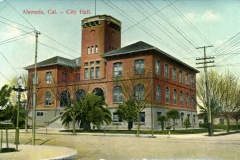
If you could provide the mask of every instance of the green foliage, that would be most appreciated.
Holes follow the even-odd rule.
[[[120,104],[116,112],[117,112],[118,116],[121,116],[123,120],[127,121],[128,123],[128,130],[131,130],[132,128],[132,124],[135,119],[137,119],[138,113],[139,115],[139,110],[134,100],[129,100],[127,101],[122,104]]]
[[[102,99],[102,98],[94,94],[87,94],[82,100],[78,101],[71,101],[72,107],[67,107],[62,115],[61,119],[63,125],[67,125],[70,123],[80,122],[83,123],[83,129],[86,130],[90,130],[90,124],[92,123],[98,127],[98,128],[105,123],[108,124],[110,124],[112,120],[111,115],[111,113],[107,108],[103,107],[107,105],[105,103]]]
[[[161,124],[162,132],[164,129],[164,124],[167,120],[167,117],[162,115],[161,115],[157,117],[157,119]]]
[[[7,85],[5,85],[1,88],[0,93],[0,109],[2,109],[6,106],[9,101],[10,95],[12,91],[12,88]]]
[[[173,119],[173,130],[175,130],[175,120],[180,118],[180,115],[178,110],[176,109],[169,109],[166,113],[168,119]]]

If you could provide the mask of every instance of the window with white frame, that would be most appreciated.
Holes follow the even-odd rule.
[[[184,92],[180,91],[180,106],[183,106],[183,93]]]
[[[139,114],[140,118],[140,122],[144,123],[145,121],[145,112],[140,112]]]
[[[91,52],[92,54],[95,53],[95,47],[93,46],[91,46]]]
[[[87,49],[87,53],[90,54],[91,54],[91,48],[89,46]]]
[[[90,79],[94,79],[94,67],[91,67],[90,70]]]
[[[100,67],[95,67],[95,75],[96,79],[99,79],[100,77]]]
[[[157,102],[161,102],[161,89],[160,85],[157,85],[156,88],[156,100]]]
[[[173,97],[174,105],[177,105],[177,92],[175,88],[174,90]]]
[[[49,92],[48,90],[45,94],[45,105],[48,106],[52,104],[52,99],[50,90]]]
[[[142,59],[138,59],[140,60],[135,60],[134,66],[135,74],[143,74],[144,72],[144,60]]]
[[[165,103],[168,104],[170,103],[170,91],[168,87],[166,87],[165,92]]]
[[[144,91],[145,93],[144,85],[140,84],[137,84],[135,87],[135,97],[137,101],[143,101],[144,99]]]
[[[159,60],[155,60],[155,71],[156,75],[160,75],[160,73],[161,65]]]
[[[122,90],[120,86],[115,86],[113,89],[113,102],[116,103],[122,103],[123,101],[123,99]]]
[[[95,53],[98,53],[98,45],[95,45]]]
[[[186,93],[186,106],[189,107],[190,101],[189,93]]]
[[[118,63],[114,63],[113,66],[113,76],[116,77],[122,76],[122,62],[116,62]]]
[[[84,71],[84,79],[88,79],[89,77],[89,75],[88,68],[85,68]]]
[[[173,68],[172,73],[172,79],[175,81],[177,81],[177,72],[176,68]]]
[[[169,66],[170,65],[166,64],[164,66],[164,74],[165,78],[169,78]]]
[[[117,113],[113,113],[113,122],[122,122],[123,121],[121,115],[120,117]]]
[[[179,71],[179,82],[182,83],[183,83],[183,75],[182,71]]]
[[[52,72],[48,71],[50,72],[46,72],[45,79],[46,84],[51,84],[52,80]]]
[[[37,112],[37,114],[35,115],[39,116],[43,116],[43,112]]]

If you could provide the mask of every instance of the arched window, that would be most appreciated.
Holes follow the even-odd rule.
[[[184,92],[180,91],[180,106],[183,106],[183,93]]]
[[[120,86],[115,86],[113,89],[113,102],[115,103],[119,103],[123,102],[123,99],[122,90]]]
[[[168,104],[170,103],[170,91],[168,87],[166,87],[165,94],[165,103]]]
[[[157,102],[161,102],[161,89],[160,85],[157,85],[156,90],[156,100]]]
[[[86,93],[84,90],[80,89],[76,91],[75,94],[75,99],[76,101],[80,101],[81,100],[85,97]]]
[[[60,95],[60,107],[69,106],[70,104],[70,93],[66,90],[64,91],[62,91]]]
[[[49,91],[48,90],[45,94],[45,105],[48,106],[52,104],[51,92]]]
[[[92,93],[94,93],[96,95],[101,97],[103,101],[105,98],[104,97],[104,93],[102,89],[100,88],[95,88]]]
[[[144,91],[145,93],[144,85],[140,84],[137,84],[135,87],[134,92],[135,90],[135,97],[137,101],[143,101],[144,99]]]
[[[177,92],[175,88],[174,90],[173,97],[174,105],[177,105]]]

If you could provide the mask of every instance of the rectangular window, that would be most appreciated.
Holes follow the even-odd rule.
[[[91,67],[90,70],[90,79],[94,79],[94,67]]]
[[[113,113],[113,122],[122,122],[122,117],[117,114],[118,113]]]
[[[135,74],[143,74],[144,72],[144,60],[142,59],[138,59],[140,60],[135,60],[134,68],[135,70]]]
[[[177,105],[177,92],[178,91],[174,90],[173,98],[174,104],[175,105]]]
[[[159,60],[156,60],[155,63],[155,71],[156,75],[160,75],[160,73],[161,65]]]
[[[144,123],[145,121],[145,112],[140,112],[139,114],[140,118],[140,122]]]
[[[90,54],[91,54],[91,50],[89,46],[87,49],[87,53]]]
[[[84,66],[88,66],[88,62],[86,62],[85,61]]]
[[[84,79],[88,79],[89,77],[89,75],[88,68],[85,68],[84,71]]]
[[[91,63],[90,61],[90,66],[94,66],[94,61],[92,61]]]
[[[95,47],[93,46],[91,46],[91,53],[95,53]]]
[[[169,78],[169,66],[170,65],[166,64],[164,66],[164,74],[165,78]]]
[[[186,80],[185,78],[186,82],[186,85],[189,85],[189,76],[186,72]]]
[[[96,44],[95,49],[95,53],[98,53],[98,46]]]
[[[46,72],[46,75],[45,80],[46,84],[51,84],[52,78],[52,72]]]
[[[100,65],[100,61],[96,61],[96,65]]]
[[[179,82],[182,83],[183,83],[183,76],[182,71],[179,71]]]
[[[174,81],[177,81],[177,72],[176,68],[173,68],[172,75],[174,77],[172,77]]]
[[[43,112],[37,112],[37,116],[43,116]]]
[[[96,79],[99,79],[100,77],[100,67],[96,67],[95,69],[95,73],[96,75],[95,74]]]
[[[186,106],[189,107],[190,102],[189,93],[187,93],[186,96]]]
[[[180,95],[180,106],[183,106],[183,92],[181,90]]]
[[[170,103],[170,91],[168,87],[166,87],[165,94],[165,103],[168,104]]]
[[[114,63],[113,66],[113,76],[116,77],[122,76],[122,62],[116,62],[118,63]]]

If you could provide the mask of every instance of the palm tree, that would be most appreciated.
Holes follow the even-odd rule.
[[[83,129],[89,131],[90,129],[90,124],[92,123],[98,127],[100,130],[100,126],[104,124],[104,121],[106,124],[110,124],[112,120],[111,117],[111,112],[105,107],[106,105],[102,98],[92,93],[93,94],[87,94],[84,98],[79,101],[72,101],[71,103],[71,107],[67,107],[61,118],[63,126],[64,125],[69,125],[69,123],[72,123],[73,127],[73,134],[75,134],[75,123],[77,122],[81,122],[83,126]]]

